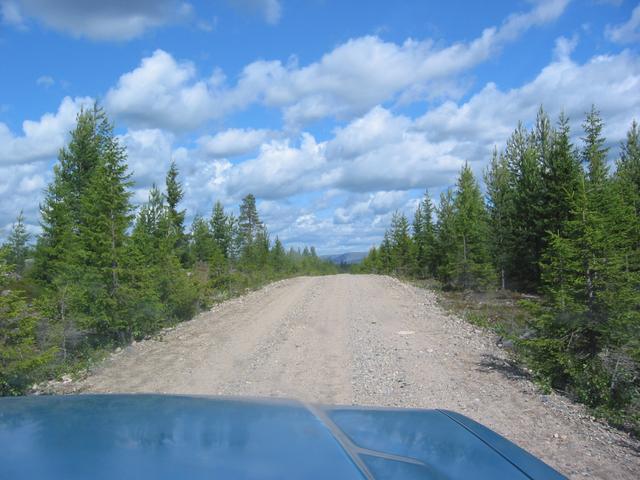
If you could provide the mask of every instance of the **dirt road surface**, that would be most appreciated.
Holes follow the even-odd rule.
[[[638,443],[592,419],[584,409],[557,395],[542,395],[530,381],[509,367],[505,353],[496,346],[495,338],[468,323],[447,314],[438,307],[435,293],[407,285],[388,277],[340,275],[324,277],[302,277],[279,282],[240,298],[229,300],[152,340],[139,342],[110,357],[87,378],[71,388],[86,392],[146,392],[225,395],[279,396],[324,403],[453,409],[489,426],[572,478],[640,479],[640,450]]]

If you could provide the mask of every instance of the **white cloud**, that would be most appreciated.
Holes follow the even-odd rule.
[[[367,195],[367,198],[353,202],[343,207],[338,207],[334,212],[333,222],[337,224],[348,224],[360,219],[371,218],[377,215],[383,215],[401,208],[406,203],[407,197],[407,192],[401,191],[378,191]]]
[[[326,163],[322,144],[318,144],[312,135],[304,133],[299,147],[292,147],[289,140],[274,140],[261,146],[259,155],[255,158],[241,163],[225,172],[226,177],[225,186],[227,192],[235,195],[251,193],[263,198],[280,198],[298,193],[307,189],[315,190],[325,182],[323,170]]]
[[[575,49],[578,43],[578,36],[574,34],[571,38],[561,37],[557,38],[555,44],[553,55],[555,60],[560,61],[564,61],[570,58],[571,54]]]
[[[59,150],[64,144],[68,133],[75,123],[76,116],[82,107],[91,105],[94,101],[90,98],[76,98],[64,97],[56,113],[46,113],[38,121],[26,120],[22,123],[23,134],[19,136],[14,135],[6,124],[0,122],[0,165],[6,165],[36,162],[54,158]]]
[[[214,103],[214,83],[195,79],[196,73],[194,65],[189,62],[177,63],[172,56],[161,50],[156,50],[151,56],[143,59],[140,66],[134,70],[121,76],[116,87],[109,90],[105,99],[108,109],[134,127],[163,128],[180,131],[196,128],[217,113]]]
[[[20,18],[25,15],[35,18],[47,26],[77,37],[86,37],[97,40],[127,40],[141,35],[147,30],[181,19],[188,18],[192,12],[191,5],[174,0],[114,0],[106,2],[102,0],[57,0],[53,2],[46,0],[21,0],[6,2],[11,5],[13,18]],[[3,17],[7,17],[3,6]]]
[[[212,136],[208,135],[203,136],[198,139],[198,143],[202,152],[207,155],[216,158],[234,157],[249,153],[255,150],[267,139],[270,134],[269,130],[259,129],[229,129]]]
[[[574,40],[559,39],[554,60],[530,82],[518,88],[504,91],[491,82],[464,103],[448,101],[415,119],[393,113],[378,105],[364,115],[335,130],[333,139],[320,143],[308,133],[301,135],[299,145],[295,137],[276,140],[263,144],[258,155],[250,160],[236,164],[227,163],[216,179],[216,191],[235,198],[251,191],[262,198],[279,199],[298,194],[330,189],[349,192],[402,191],[427,188],[435,190],[451,185],[463,163],[468,160],[478,175],[489,158],[494,145],[502,146],[519,121],[532,122],[541,103],[554,120],[562,110],[572,119],[573,133],[580,136],[580,124],[593,101],[601,111],[605,122],[605,134],[612,145],[623,139],[634,113],[640,111],[640,59],[631,52],[595,57],[583,64],[574,63],[569,56]],[[353,208],[336,212],[335,219],[353,218]]]
[[[278,23],[282,14],[281,0],[228,0],[230,4],[237,7],[250,10],[262,15],[267,23],[274,25]]]
[[[44,188],[51,178],[53,172],[49,169],[43,169],[41,164],[28,164],[6,165],[0,163],[0,197],[12,200],[0,202],[0,239],[5,238],[10,233],[12,225],[19,213],[23,210],[28,230],[32,233],[37,233],[40,229],[38,224],[39,212],[39,200]]]
[[[154,183],[160,187],[164,186],[164,179],[173,155],[173,144],[174,140],[172,135],[157,129],[142,129],[140,130],[130,130],[119,137],[120,143],[127,148],[129,170],[132,174],[136,189],[133,200],[138,203],[146,202],[149,188]]]
[[[556,119],[562,110],[569,116],[575,133],[579,133],[580,124],[593,102],[599,108],[605,121],[605,134],[612,143],[623,139],[633,117],[640,109],[640,58],[627,50],[617,55],[596,56],[584,64],[577,64],[567,57],[558,58],[542,70],[534,80],[518,88],[503,92],[491,82],[462,105],[450,101],[428,112],[416,122],[416,128],[422,129],[431,141],[453,141],[456,145],[452,153],[471,161],[487,159],[494,144],[501,146],[520,120],[532,122],[541,103],[550,115]]]
[[[607,25],[605,32],[605,36],[612,42],[623,44],[628,44],[635,43],[640,41],[640,4],[633,9],[630,19],[626,22],[618,25]]]
[[[199,78],[192,62],[178,62],[167,52],[159,50],[143,60],[138,68],[121,76],[117,86],[107,93],[107,104],[111,110],[137,127],[166,128],[178,131],[195,128],[214,118],[243,109],[254,103],[282,109],[286,124],[296,128],[306,123],[327,117],[350,119],[367,112],[376,105],[398,100],[403,102],[443,95],[447,96],[460,94],[460,83],[456,76],[488,59],[507,43],[513,40],[530,28],[554,20],[565,10],[567,0],[545,0],[537,3],[531,11],[509,16],[501,26],[485,29],[479,37],[468,43],[458,43],[442,48],[430,40],[419,41],[410,39],[401,44],[386,42],[375,36],[360,37],[339,45],[316,62],[300,67],[294,57],[286,64],[279,61],[255,61],[245,66],[235,84],[228,85],[223,74],[218,71],[208,78]]]

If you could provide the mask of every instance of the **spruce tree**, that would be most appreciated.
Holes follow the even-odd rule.
[[[390,229],[391,251],[391,258],[394,274],[401,276],[407,276],[415,270],[414,262],[412,240],[410,235],[408,218],[402,213],[396,211],[393,215]]]
[[[229,217],[225,214],[221,201],[216,201],[214,207],[210,223],[213,238],[225,258],[231,258],[233,237],[233,219]]]
[[[436,237],[436,271],[437,277],[446,287],[451,287],[453,283],[453,273],[455,269],[456,257],[455,251],[453,247],[456,243],[456,231],[454,205],[454,195],[452,189],[448,189],[440,194],[440,201],[437,210]]]
[[[185,210],[179,210],[177,205],[182,201],[184,194],[182,187],[178,179],[179,172],[174,161],[172,161],[169,169],[166,175],[166,192],[165,196],[170,228],[170,233],[174,238],[177,255],[184,265],[188,262],[187,247],[187,240],[184,230]]]
[[[506,276],[512,260],[512,246],[514,241],[513,228],[514,207],[513,182],[507,161],[504,155],[499,155],[495,148],[489,168],[485,172],[485,182],[487,190],[487,204],[490,224],[491,251],[493,260],[500,278],[501,289],[507,288],[507,280]]]
[[[123,341],[127,326],[127,319],[120,314],[121,298],[119,294],[122,266],[126,253],[127,232],[131,223],[133,207],[130,202],[132,184],[126,161],[126,152],[114,136],[113,127],[106,118],[102,117],[98,126],[101,143],[99,159],[87,184],[87,189],[81,194],[81,210],[79,234],[84,254],[85,272],[96,274],[91,280],[96,282],[91,292],[91,312],[98,323],[101,316],[103,320],[99,325],[102,335],[117,335]]]
[[[45,191],[45,198],[40,206],[42,234],[38,240],[36,249],[34,274],[44,285],[51,284],[56,277],[66,276],[73,282],[78,280],[71,278],[77,274],[84,258],[83,243],[80,238],[80,227],[86,216],[82,210],[86,203],[82,201],[95,169],[100,164],[101,148],[105,141],[100,128],[107,117],[99,107],[95,104],[92,109],[83,110],[78,114],[75,128],[71,131],[69,144],[60,150],[57,163],[54,167],[54,178]]]
[[[543,165],[544,199],[542,212],[545,236],[551,233],[561,234],[564,225],[570,219],[573,198],[578,190],[582,175],[579,161],[576,157],[574,148],[570,140],[570,134],[569,119],[561,112],[556,130],[553,137],[549,153],[545,159]]]
[[[422,201],[419,203],[414,216],[413,225],[413,236],[415,253],[416,271],[418,275],[423,278],[434,273],[435,230],[432,219],[434,208],[429,194],[426,190]]]
[[[286,267],[286,253],[283,245],[279,238],[276,236],[273,246],[270,253],[271,261],[272,268],[279,273],[285,271]]]
[[[218,247],[211,232],[209,223],[201,215],[196,215],[193,220],[191,228],[191,249],[194,260],[200,262],[209,262],[216,253]]]
[[[527,133],[521,123],[507,143],[505,154],[511,174],[514,207],[510,221],[513,229],[513,241],[510,245],[510,268],[506,276],[512,279],[515,286],[527,290],[535,290],[539,287],[540,277],[539,263],[545,241],[544,220],[543,212],[544,187],[542,172],[541,156],[536,145],[535,137]]]
[[[480,189],[469,166],[465,164],[461,171],[456,187],[455,197],[453,202],[454,228],[455,243],[450,246],[454,251],[455,258],[453,268],[452,277],[456,285],[464,289],[475,288],[485,288],[491,286],[494,281],[494,275],[489,248],[489,231],[487,214]]]

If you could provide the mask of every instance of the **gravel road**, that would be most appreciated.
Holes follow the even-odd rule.
[[[303,277],[278,282],[240,298],[229,300],[154,339],[140,342],[112,355],[83,381],[66,386],[67,391],[100,392],[148,392],[226,395],[281,396],[322,403],[437,408],[453,409],[489,426],[572,478],[640,479],[640,444],[592,419],[583,408],[558,395],[541,395],[532,383],[510,367],[504,352],[496,346],[495,338],[473,326],[440,310],[435,292],[409,286],[389,277],[369,275],[339,275],[324,277]]]

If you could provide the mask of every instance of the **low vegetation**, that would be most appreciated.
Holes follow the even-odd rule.
[[[449,294],[450,303],[461,305],[472,321],[495,329],[513,345],[519,359],[530,368],[543,387],[563,391],[617,425],[640,434],[640,131],[634,121],[611,170],[601,117],[594,106],[584,119],[581,146],[572,145],[568,119],[562,114],[554,128],[541,108],[531,132],[519,124],[502,152],[495,151],[485,175],[486,192],[484,196],[468,164],[463,167],[455,187],[443,193],[436,208],[427,193],[417,208],[412,226],[404,215],[396,213],[381,245],[372,249],[358,271],[385,273],[408,278],[435,278]],[[503,291],[488,304],[476,301],[472,292],[486,292],[484,299],[497,289]],[[517,299],[518,292],[536,295],[535,299]]]
[[[132,188],[125,150],[114,135],[113,126],[98,106],[79,114],[70,142],[61,152],[41,207],[42,233],[32,245],[20,213],[7,241],[0,250],[0,395],[22,394],[35,382],[56,376],[83,365],[99,352],[152,334],[162,328],[190,318],[213,302],[278,279],[303,274],[334,274],[337,267],[318,258],[313,247],[286,251],[278,237],[271,243],[267,229],[259,217],[254,196],[248,194],[241,202],[238,218],[226,212],[220,202],[215,202],[210,219],[196,215],[188,232],[184,225],[186,212],[179,207],[183,194],[175,164],[168,170],[164,192],[155,186],[150,190],[148,202],[136,211],[131,201]]]

